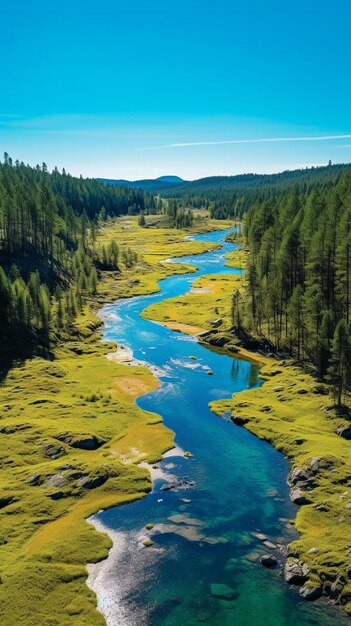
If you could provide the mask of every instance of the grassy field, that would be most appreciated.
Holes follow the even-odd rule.
[[[134,403],[136,397],[156,387],[158,382],[147,368],[120,364],[106,358],[106,354],[117,349],[114,344],[102,343],[100,323],[92,310],[101,302],[158,290],[157,280],[175,271],[190,271],[190,267],[163,265],[160,261],[172,255],[193,254],[210,249],[212,245],[183,240],[190,232],[139,228],[136,218],[123,218],[104,228],[99,237],[98,244],[114,238],[137,251],[141,258],[137,265],[120,273],[105,273],[98,285],[99,292],[91,308],[86,307],[65,340],[53,347],[54,359],[32,358],[11,369],[0,385],[0,469],[0,613],[2,626],[70,626],[91,626],[105,623],[103,617],[96,610],[96,597],[86,586],[86,564],[106,557],[110,544],[109,538],[99,533],[84,520],[99,509],[126,503],[142,497],[151,489],[149,472],[138,464],[142,460],[154,462],[173,445],[173,433],[164,427],[160,416],[140,410]],[[201,228],[208,230],[228,226],[213,222]]]
[[[335,414],[328,390],[291,361],[282,361],[262,367],[261,376],[265,382],[262,387],[236,394],[232,399],[213,402],[210,409],[220,415],[229,411],[237,422],[243,425],[260,438],[268,441],[288,458],[295,476],[300,468],[310,478],[311,486],[306,486],[296,481],[293,489],[300,488],[307,503],[299,508],[295,523],[300,538],[290,546],[291,558],[298,559],[307,564],[309,572],[307,585],[323,590],[327,595],[339,597],[347,612],[351,614],[350,554],[351,546],[351,492],[350,487],[351,465],[350,442],[337,435],[336,430],[344,421]]]
[[[231,327],[231,305],[233,292],[242,287],[244,279],[244,270],[246,262],[246,254],[243,250],[237,249],[227,255],[226,265],[230,267],[237,267],[243,271],[237,274],[217,274],[203,276],[194,281],[191,291],[178,297],[172,298],[149,306],[141,314],[145,318],[160,322],[174,329],[178,329],[190,334],[194,334],[211,328],[211,323],[219,318],[222,320],[221,331],[224,331]]]

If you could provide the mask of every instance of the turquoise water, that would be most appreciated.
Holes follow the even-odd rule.
[[[326,606],[304,603],[297,593],[285,584],[279,572],[266,570],[259,564],[259,555],[263,553],[262,544],[251,533],[259,531],[283,546],[295,537],[293,528],[285,522],[296,515],[296,507],[290,503],[286,481],[288,466],[283,456],[248,432],[211,413],[207,405],[211,400],[229,397],[235,392],[259,385],[257,365],[208,350],[191,338],[139,317],[140,312],[150,304],[188,291],[194,279],[203,274],[222,272],[234,274],[237,270],[224,267],[224,255],[234,247],[223,240],[228,230],[195,237],[202,241],[214,241],[223,244],[222,249],[193,257],[182,257],[182,261],[194,264],[198,268],[195,274],[171,277],[160,282],[161,293],[117,302],[104,307],[102,314],[105,324],[104,337],[131,348],[135,357],[157,368],[161,383],[160,388],[138,399],[139,407],[161,414],[166,425],[175,431],[175,443],[184,451],[191,451],[193,458],[186,458],[177,450],[158,464],[166,474],[155,481],[153,492],[139,502],[102,512],[96,518],[113,534],[114,548],[101,576],[103,591],[99,596],[99,608],[107,615],[110,626],[187,626],[205,623],[215,626],[275,626],[340,625],[347,621],[340,612]],[[229,586],[229,599],[220,598],[213,594],[218,584]],[[155,545],[147,548],[141,543],[146,534],[152,537]],[[171,481],[172,490],[161,490],[166,481]],[[144,526],[149,523],[155,524],[151,532],[146,533]],[[208,368],[214,372],[213,377],[207,374]]]

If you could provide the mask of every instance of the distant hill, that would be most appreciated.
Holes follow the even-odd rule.
[[[302,169],[288,170],[274,174],[256,174],[252,173],[229,176],[215,176],[203,178],[192,181],[186,181],[176,176],[162,176],[156,179],[147,179],[134,181],[105,179],[101,178],[97,180],[113,185],[118,185],[141,189],[155,194],[160,193],[165,197],[184,198],[206,198],[210,200],[222,199],[227,195],[252,195],[274,192],[278,194],[283,193],[290,186],[295,184],[309,186],[319,183],[326,184],[334,183],[336,177],[340,176],[346,169],[350,168],[351,164],[337,164],[317,167],[307,167]]]
[[[155,179],[146,179],[134,181],[130,181],[122,179],[117,180],[113,179],[98,178],[97,180],[111,185],[124,186],[132,188],[137,188],[154,193],[158,193],[171,187],[181,184],[185,184],[188,182],[177,176],[170,175],[166,175]]]

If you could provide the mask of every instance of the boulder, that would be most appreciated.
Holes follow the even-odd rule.
[[[211,320],[210,323],[213,328],[217,328],[222,325],[223,321],[223,320],[219,318],[215,320]]]
[[[79,434],[75,435],[68,433],[63,433],[57,436],[57,438],[64,443],[71,446],[71,447],[86,450],[95,450],[102,446],[106,442],[100,438],[95,435],[88,434],[80,435]]]
[[[276,550],[277,549],[277,545],[272,542],[268,540],[267,541],[263,541],[263,545],[268,549],[272,550]]]
[[[235,424],[239,426],[243,426],[250,421],[248,420],[250,419],[235,415],[232,415],[231,417],[231,421],[235,423]]]
[[[298,489],[293,489],[290,493],[290,497],[292,502],[297,505],[300,506],[310,504],[311,502],[303,493],[300,489],[296,488]]]
[[[305,600],[309,600],[311,601],[320,598],[322,594],[322,585],[314,586],[306,584],[299,591],[301,598],[302,596]]]
[[[258,532],[253,532],[252,535],[258,540],[263,542],[268,540],[267,534],[266,536],[265,534]]]
[[[96,488],[100,486],[105,483],[108,477],[107,473],[106,475],[100,475],[94,476],[88,475],[84,476],[78,480],[76,484],[78,488],[92,489]]]
[[[270,569],[276,567],[278,563],[277,559],[272,555],[268,554],[264,555],[263,554],[260,558],[260,561],[261,565],[265,567]]]
[[[311,477],[312,472],[310,468],[302,467],[295,467],[289,475],[288,482],[291,485],[295,485],[300,482],[304,482],[308,481]]]
[[[213,337],[208,340],[208,343],[213,346],[218,347],[222,347],[230,340],[226,337],[222,336],[217,336],[219,337]]]
[[[284,571],[284,575],[285,581],[289,584],[297,585],[301,585],[306,582],[309,571],[307,565],[300,561],[296,559],[288,559],[285,565]]]

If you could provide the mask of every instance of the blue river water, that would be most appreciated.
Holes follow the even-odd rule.
[[[114,546],[99,575],[98,605],[110,626],[193,626],[201,623],[216,626],[305,626],[315,624],[319,626],[335,626],[349,623],[340,611],[322,604],[305,603],[297,592],[286,585],[279,571],[266,570],[259,563],[259,556],[267,551],[253,533],[265,533],[273,543],[285,546],[297,535],[287,520],[295,517],[296,507],[290,502],[286,480],[289,466],[283,456],[266,443],[228,421],[213,414],[207,406],[211,400],[230,397],[233,393],[260,385],[258,364],[207,349],[191,337],[178,333],[140,317],[141,311],[150,304],[188,291],[195,279],[204,274],[239,272],[224,266],[224,256],[235,245],[224,241],[227,230],[195,236],[197,240],[221,243],[222,249],[191,257],[181,257],[180,261],[193,264],[198,269],[193,274],[174,276],[161,281],[159,293],[120,301],[104,307],[101,313],[105,323],[104,337],[131,349],[135,358],[156,368],[161,382],[159,389],[139,398],[137,403],[141,408],[161,414],[166,426],[174,430],[177,447],[158,464],[163,473],[156,476],[153,491],[141,501],[99,513],[94,519],[112,535]],[[155,543],[149,548],[142,544],[148,537]],[[192,458],[184,457],[183,451],[191,451]],[[144,530],[147,523],[154,526],[150,531]],[[172,488],[162,489],[167,482]]]

